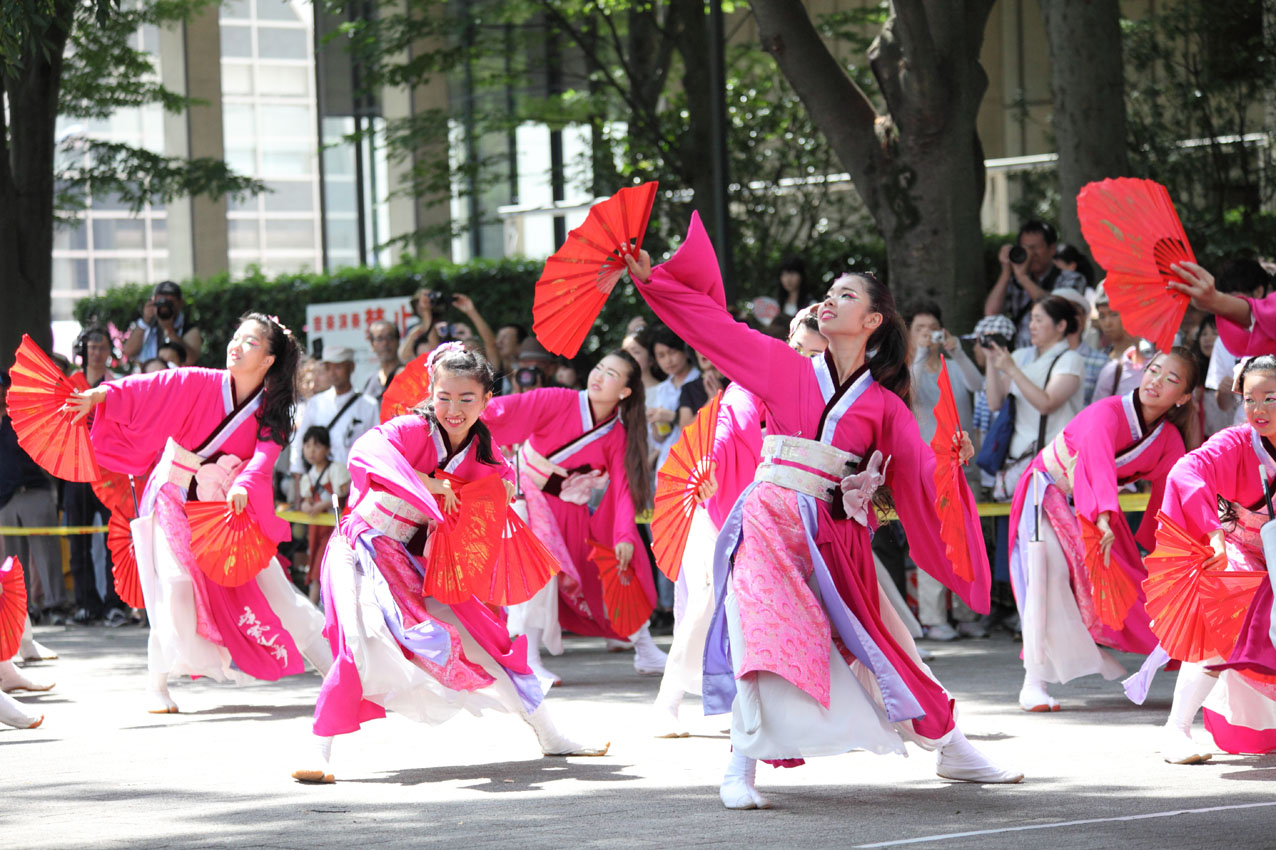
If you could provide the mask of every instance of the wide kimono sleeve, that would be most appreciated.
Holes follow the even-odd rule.
[[[753,479],[760,460],[762,437],[761,423],[763,408],[759,399],[739,385],[733,382],[724,392],[718,414],[711,457],[714,464],[719,489],[704,505],[716,527],[721,527],[738,497]]]
[[[438,468],[438,459],[428,423],[413,413],[391,419],[373,428],[356,440],[351,449],[348,465],[354,497],[351,501],[356,504],[368,490],[382,490],[403,499],[430,518],[443,521],[436,499],[425,487],[416,472],[431,472]]]
[[[638,290],[658,317],[693,348],[705,356],[725,375],[769,403],[773,394],[791,392],[811,370],[810,361],[780,340],[749,328],[732,317],[716,295],[716,283],[719,279],[718,265],[713,247],[697,217],[693,217],[686,239],[672,258],[655,268],[647,282],[638,284]]]
[[[184,434],[194,402],[207,393],[220,393],[224,375],[223,371],[191,367],[133,376],[100,384],[107,391],[104,401],[94,408],[91,440],[98,462],[108,470],[140,476],[149,469],[169,438]]]
[[[1096,402],[1081,411],[1065,429],[1065,439],[1076,457],[1073,475],[1073,501],[1077,515],[1093,523],[1101,512],[1120,513],[1115,459],[1117,452],[1117,439],[1124,432],[1129,432],[1121,397],[1109,397]]]
[[[1264,354],[1276,354],[1276,293],[1259,300],[1246,296],[1238,296],[1249,304],[1253,318],[1252,328],[1247,328],[1221,316],[1217,317],[1217,327],[1220,338],[1228,351],[1239,356],[1256,356]]]
[[[972,579],[967,580],[957,576],[940,533],[940,519],[935,506],[936,490],[934,476],[936,461],[932,448],[922,441],[918,427],[909,409],[896,395],[878,387],[883,397],[883,418],[877,448],[890,458],[886,478],[897,513],[905,531],[910,555],[916,564],[957,594],[977,613],[988,613],[990,609],[991,574],[975,501],[964,476],[958,476],[965,533],[964,537],[973,571]]]
[[[1221,527],[1218,512],[1217,496],[1230,500],[1237,498],[1248,469],[1257,465],[1250,444],[1250,427],[1240,426],[1220,431],[1199,448],[1182,456],[1173,466],[1167,476],[1161,510],[1174,522],[1195,535],[1206,535]]]
[[[493,397],[482,414],[482,420],[492,433],[494,445],[508,446],[525,441],[532,435],[554,429],[560,418],[566,414],[576,417],[579,401],[579,392],[562,388],[542,388],[513,395]]]
[[[610,511],[612,523],[613,547],[620,542],[631,542],[637,550],[644,548],[637,530],[635,505],[630,493],[626,462],[627,432],[620,423],[607,437],[602,448],[606,459],[609,483],[603,503],[598,512]]]
[[[278,543],[291,538],[291,525],[277,516],[274,503],[273,469],[283,447],[271,440],[258,438],[256,441],[253,453],[235,477],[232,486],[242,486],[247,490],[251,514],[268,537]],[[242,427],[257,428],[256,417]]]
[[[1168,474],[1177,461],[1184,456],[1186,450],[1182,436],[1177,428],[1166,426],[1159,437],[1155,449],[1158,453],[1154,468],[1145,478],[1151,485],[1147,507],[1135,538],[1139,545],[1149,551],[1155,550],[1156,517],[1163,502]]]

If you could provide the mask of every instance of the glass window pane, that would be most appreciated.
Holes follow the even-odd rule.
[[[168,256],[167,252],[152,255],[151,272],[151,276],[148,282],[153,284],[170,278],[169,269]]]
[[[252,58],[252,46],[251,42],[252,30],[250,26],[221,25],[220,29],[221,53],[222,57]]]
[[[315,125],[309,106],[292,106],[270,105],[262,107],[262,134],[266,136],[285,137],[299,137],[312,138],[315,133]]]
[[[113,251],[118,250],[145,251],[145,220],[125,219],[98,219],[92,222],[94,251]]]
[[[344,144],[337,146],[325,147],[322,153],[324,157],[324,167],[325,173],[329,178],[338,176],[353,177],[355,170],[355,151],[353,145]]]
[[[275,220],[266,222],[265,229],[266,245],[267,251],[300,250],[314,250],[315,244],[315,228],[313,220],[291,221],[281,221]]]
[[[167,223],[165,218],[156,218],[151,221],[151,229],[152,249],[154,252],[167,251],[168,246],[167,233]]]
[[[349,220],[343,221],[335,221],[331,218],[326,218],[326,228],[327,246],[330,262],[334,261],[336,257],[341,256],[357,257],[358,251],[358,229],[357,222]]]
[[[274,142],[263,140],[261,173],[265,176],[306,176],[311,173],[313,153],[308,145],[292,142]]]
[[[146,261],[143,257],[131,258],[98,259],[94,261],[95,283],[98,291],[128,283],[148,283]]]
[[[88,260],[72,259],[54,256],[52,266],[52,289],[56,291],[68,291],[87,292],[89,288]]]
[[[55,228],[53,251],[78,251],[87,250],[87,228],[83,220],[79,220],[72,226],[60,226]]]
[[[308,74],[312,72],[307,67],[271,65],[262,64],[258,66],[260,73],[260,94],[269,95],[307,96],[309,92]]]
[[[260,242],[258,220],[254,219],[235,220],[228,220],[229,249],[233,251],[252,250],[257,250]]]
[[[231,196],[227,196],[228,212],[246,212],[257,213],[260,209],[258,198],[260,196],[251,195],[241,197]]]
[[[297,14],[288,0],[258,0],[257,7],[257,16],[259,20],[274,20],[294,22],[300,22],[301,18]]]
[[[266,212],[311,212],[314,208],[314,188],[312,182],[294,182],[274,181],[267,183],[267,188],[271,191],[263,196]]]
[[[251,20],[252,16],[249,0],[223,0],[220,12],[220,20],[233,19]]]
[[[257,172],[256,149],[251,143],[237,142],[233,144],[227,144],[224,150],[225,163],[234,171],[246,175],[252,175]]]
[[[235,95],[251,95],[253,91],[252,69],[250,65],[240,63],[222,62],[222,86],[224,94]]]
[[[251,104],[228,103],[223,105],[223,119],[226,138],[253,138],[256,134],[255,110]]]
[[[308,35],[306,30],[258,26],[258,43],[259,59],[280,59],[303,60],[307,59]]]
[[[130,206],[121,200],[115,193],[103,191],[93,195],[91,206],[92,210],[109,211],[125,211],[129,210]]]

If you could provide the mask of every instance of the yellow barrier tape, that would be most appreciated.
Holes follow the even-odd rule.
[[[64,536],[101,533],[107,532],[107,526],[67,526],[43,527],[0,526],[0,536]],[[335,520],[331,511],[313,515],[289,509],[279,509],[276,516],[290,523],[305,525],[334,526]],[[1122,494],[1118,499],[1122,512],[1144,512],[1150,499],[1147,493]],[[1010,516],[1010,503],[993,503],[977,503],[978,514],[982,517]],[[650,524],[652,511],[648,510],[635,517],[638,524]],[[878,514],[883,521],[897,519],[894,513]]]

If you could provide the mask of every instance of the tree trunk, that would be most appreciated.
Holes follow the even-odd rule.
[[[771,53],[848,172],[885,240],[892,289],[899,303],[923,295],[935,298],[945,311],[947,327],[964,334],[981,315],[987,283],[983,266],[980,209],[983,194],[981,150],[976,133],[976,116],[988,80],[978,62],[985,24],[993,1],[894,0],[887,21],[868,54],[888,110],[883,116],[848,76],[824,44],[801,5],[781,0],[752,0],[763,47]]]
[[[684,10],[677,38],[683,69],[682,87],[685,93],[688,115],[688,129],[679,142],[678,166],[681,170],[680,178],[693,192],[692,206],[699,214],[708,233],[717,233],[717,213],[714,202],[715,185],[711,152],[713,141],[713,97],[707,86],[712,78],[709,67],[707,12],[698,6]],[[720,246],[718,250],[724,253],[730,246]]]
[[[1087,182],[1128,174],[1125,101],[1119,0],[1040,0],[1049,45],[1053,107],[1052,123],[1058,159],[1060,202],[1059,232],[1064,240],[1083,246],[1076,208],[1076,195]]]
[[[51,349],[51,259],[54,219],[54,155],[58,96],[64,52],[76,5],[68,0],[57,0],[52,23],[44,35],[47,50],[31,39],[23,48],[23,66],[0,83],[9,105],[8,149],[4,149],[3,118],[0,123],[0,293],[4,293],[4,310],[0,312],[0,365],[8,369],[24,332],[47,352]]]

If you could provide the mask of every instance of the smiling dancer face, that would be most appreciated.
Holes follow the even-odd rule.
[[[435,372],[431,393],[435,416],[454,446],[460,445],[468,436],[471,429],[478,420],[492,397],[492,392],[474,375],[439,367]]]

